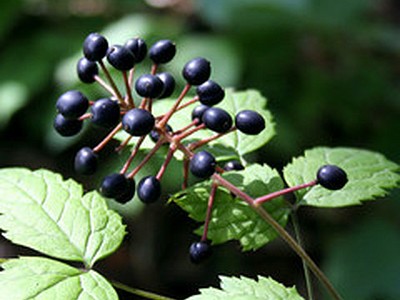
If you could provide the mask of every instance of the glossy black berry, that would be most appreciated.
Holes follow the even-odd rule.
[[[249,135],[255,135],[260,133],[265,127],[265,121],[264,119],[260,114],[255,111],[249,110],[243,110],[236,115],[235,120],[235,124],[237,129],[242,132]]]
[[[215,171],[216,163],[216,161],[213,155],[206,151],[201,151],[197,153],[191,158],[189,165],[189,168],[192,174],[200,178],[207,178],[211,176]]]
[[[152,45],[149,51],[149,56],[152,61],[156,64],[161,64],[166,63],[172,60],[176,53],[176,47],[174,43],[172,41],[168,40],[161,40]]]
[[[205,241],[199,241],[201,242],[196,242],[191,244],[189,251],[190,258],[191,262],[197,264],[203,261],[212,255],[212,251],[211,247],[209,243]]]
[[[224,110],[220,108],[215,107],[211,107],[205,111],[202,117],[202,121],[206,126],[209,129],[216,132],[221,133],[227,132],[232,126],[233,120],[232,122],[232,118],[229,114],[229,113]]]
[[[143,178],[142,178],[138,184],[137,190],[137,194],[140,200],[144,203],[151,203],[155,202],[160,198],[161,194],[161,185],[159,180],[154,176],[147,176]]]
[[[147,46],[144,40],[140,38],[132,38],[127,41],[124,46],[132,52],[135,58],[135,62],[138,63],[144,60],[147,54]]]
[[[91,83],[95,82],[95,76],[98,75],[99,71],[96,62],[91,61],[83,57],[78,61],[77,66],[77,73],[80,80],[84,83]]]
[[[224,98],[225,97],[225,93],[221,86],[217,83],[211,80],[207,80],[207,81],[197,87],[196,92],[199,98],[199,101],[203,104],[208,106],[212,106],[217,104],[221,102]]]
[[[148,134],[153,129],[155,122],[154,116],[148,111],[143,109],[138,108],[134,108],[125,113],[122,119],[122,123],[124,130],[133,136],[142,136]]]
[[[226,163],[223,168],[226,171],[237,171],[244,170],[244,166],[237,160],[233,160]]]
[[[88,60],[93,61],[100,61],[106,55],[108,48],[108,43],[105,37],[97,33],[92,33],[88,35],[84,41],[83,46],[83,51],[84,55]]]
[[[94,173],[97,169],[97,166],[98,156],[92,149],[88,147],[84,147],[78,151],[75,157],[74,164],[75,171],[80,174],[86,175],[90,175]]]
[[[199,57],[192,60],[187,63],[186,64],[183,69],[182,74],[188,84],[193,85],[200,85],[209,79],[211,73],[211,69],[210,62],[207,60],[203,58]]]
[[[344,187],[345,185],[348,181],[347,175],[345,171],[339,167],[335,165],[325,165],[320,168],[317,173],[317,183],[324,187],[325,188],[331,190],[338,190]]]
[[[130,187],[129,180],[124,174],[117,173],[113,173],[105,177],[102,182],[100,189],[100,193],[105,197],[109,198],[118,199],[130,191]]]
[[[159,77],[155,75],[147,74],[143,74],[145,75],[142,75],[136,80],[135,87],[136,92],[142,97],[155,98],[159,97],[163,91],[164,87],[163,83]]]
[[[120,107],[117,101],[114,101],[108,98],[103,98],[94,102],[91,108],[92,117],[91,122],[94,124],[107,128],[117,125],[120,119]]]
[[[87,98],[80,92],[75,90],[71,90],[66,92],[59,97],[56,103],[56,107],[59,113],[60,113],[66,118],[72,119],[76,119],[83,115],[87,110],[89,106],[89,102]]]
[[[127,186],[124,192],[116,196],[114,199],[115,200],[120,203],[123,204],[129,201],[134,197],[135,193],[135,182],[133,178],[127,178]]]
[[[158,131],[153,129],[149,134],[150,137],[153,142],[155,143],[159,140],[160,136],[159,132]],[[171,132],[173,131],[172,127],[168,124],[166,126],[166,130],[167,132]]]
[[[61,135],[66,137],[71,136],[78,134],[81,130],[82,129],[83,121],[76,119],[67,119],[61,114],[57,114],[54,121],[53,125],[56,131]]]
[[[175,87],[175,81],[174,77],[171,74],[167,72],[163,72],[155,75],[163,82],[163,90],[160,96],[157,97],[161,99],[171,96],[174,91]]]
[[[132,69],[135,63],[135,58],[133,54],[127,47],[119,45],[113,45],[109,50],[107,54],[107,59],[110,64],[116,69],[118,70],[125,71]]]
[[[192,120],[198,119],[198,123],[196,124],[201,124],[202,122],[202,117],[205,111],[209,109],[211,107],[202,104],[195,107],[192,112]]]

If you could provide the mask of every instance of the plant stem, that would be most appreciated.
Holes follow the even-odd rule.
[[[174,300],[176,299],[172,298],[164,296],[154,293],[146,291],[139,289],[133,288],[122,283],[114,280],[110,280],[111,283],[114,287],[129,293],[132,294],[142,297],[146,299],[159,300]]]
[[[207,235],[210,221],[211,217],[212,209],[215,197],[215,196],[218,186],[219,185],[214,182],[212,184],[210,193],[208,203],[205,221],[204,227],[203,234],[201,238],[201,241],[206,241],[207,239]]]
[[[126,90],[126,103],[127,107],[132,108],[136,107],[135,106],[132,96],[131,86],[129,80],[127,71],[123,71],[122,74],[123,74],[123,78]]]
[[[94,148],[93,149],[94,152],[97,152],[101,150],[115,135],[121,128],[122,130],[122,123],[119,123],[98,145]]]
[[[310,273],[310,271],[304,259],[302,258],[303,269],[305,278],[307,292],[308,298],[309,300],[313,300],[314,299],[312,285]],[[303,242],[301,235],[299,223],[296,210],[292,210],[291,213],[291,217],[297,243],[304,249]]]
[[[101,60],[100,59],[99,63],[102,70],[107,78],[108,82],[109,82],[116,96],[116,98],[121,102],[119,103],[124,103],[123,98],[120,93],[112,77],[106,67],[103,61]]]
[[[317,184],[317,180],[313,180],[313,181],[306,183],[298,185],[299,186],[290,187],[277,191],[255,199],[255,205],[259,205],[280,196],[297,191],[298,190],[306,188],[313,186]]]
[[[189,145],[189,149],[194,150],[206,144],[219,138],[236,130],[236,127],[232,127],[232,128],[227,131],[228,132],[220,133],[216,134],[212,136],[195,142]]]
[[[175,147],[171,145],[169,149],[166,157],[159,171],[156,176],[157,179],[160,180],[161,180],[165,172],[167,167],[171,160],[175,151],[176,151],[176,147]]]
[[[173,114],[174,112],[175,114],[176,110],[183,99],[190,89],[192,85],[186,84],[184,88],[176,101],[172,107],[163,117],[160,121],[158,125],[160,126],[158,127],[164,127],[167,123]]]
[[[239,197],[246,201],[253,210],[258,213],[263,220],[270,225],[293,250],[302,258],[309,268],[318,279],[325,287],[333,299],[338,300],[342,299],[329,280],[310,257],[304,250],[292,237],[261,205],[255,203],[255,200],[218,174],[214,173],[211,177],[220,185],[225,187]]]
[[[121,174],[125,174],[129,168],[134,158],[138,152],[140,148],[141,145],[146,137],[147,136],[143,136],[141,137],[140,137],[135,146],[134,149],[127,160],[120,172]]]
[[[133,178],[139,171],[151,158],[162,145],[164,142],[164,140],[161,136],[160,138],[155,145],[150,151],[143,159],[140,163],[140,164],[136,166],[134,170],[127,175],[127,178]]]

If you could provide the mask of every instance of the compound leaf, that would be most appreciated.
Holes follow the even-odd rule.
[[[84,262],[86,266],[91,266],[98,260],[115,251],[121,242],[125,233],[125,229],[118,214],[108,209],[105,200],[96,192],[91,192],[83,195],[82,186],[72,180],[63,180],[61,176],[46,170],[31,171],[23,168],[0,169],[0,228],[5,231],[3,235],[14,243],[28,247],[57,258]]]
[[[56,300],[63,300],[67,299],[72,300],[76,299],[101,300],[106,299],[113,300],[117,300],[118,297],[115,291],[105,278],[93,270],[83,271],[50,259],[38,257],[20,257],[22,258],[8,260],[0,266],[4,269],[0,274],[0,300],[26,300],[30,299],[41,300],[49,299]]]
[[[240,278],[232,277],[220,276],[221,284],[220,283],[221,289],[213,288],[201,289],[199,295],[192,296],[186,299],[189,300],[222,300],[224,299],[241,300],[299,300],[303,299],[294,287],[288,288],[277,282],[271,278],[266,278],[258,275],[258,281],[242,276]]]
[[[305,205],[323,207],[340,207],[361,204],[362,201],[372,200],[376,198],[386,195],[388,189],[398,186],[400,182],[399,165],[386,159],[383,155],[372,151],[350,148],[335,148],[320,147],[305,151],[304,156],[293,159],[292,163],[288,165],[283,169],[284,177],[289,186],[293,186],[314,180],[318,169],[325,164],[333,164],[337,165],[345,170],[348,176],[348,182],[343,189],[335,191],[331,191],[319,186],[315,186],[310,189],[302,190],[297,193],[298,200],[301,205]]]
[[[276,231],[261,219],[258,214],[241,199],[233,197],[230,192],[223,188],[217,190],[208,231],[208,237],[214,245],[231,240],[236,240],[240,241],[244,251],[257,249],[261,247],[272,240],[277,237]],[[223,177],[240,189],[253,197],[257,197],[283,188],[283,183],[277,171],[272,169],[267,166],[255,165],[250,165],[244,171],[224,173]],[[179,206],[189,213],[189,216],[193,219],[200,222],[204,222],[205,218],[210,190],[210,181],[199,183],[173,196],[172,200],[176,202]],[[265,209],[283,226],[285,226],[290,211],[281,197],[264,204]],[[201,227],[195,232],[201,235],[203,231],[203,227]]]

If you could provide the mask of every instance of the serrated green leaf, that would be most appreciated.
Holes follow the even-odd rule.
[[[332,164],[337,165],[345,170],[348,176],[348,182],[343,189],[335,191],[331,191],[319,186],[315,186],[310,189],[302,190],[297,193],[298,200],[301,205],[305,205],[323,207],[340,207],[361,204],[362,201],[366,201],[381,197],[387,194],[388,189],[398,186],[400,182],[399,165],[386,159],[383,155],[372,151],[350,148],[334,148],[320,147],[305,151],[304,156],[293,159],[292,163],[286,166],[283,171],[285,179],[289,186],[293,186],[314,180],[318,169],[325,164]]]
[[[45,300],[49,299],[56,300],[75,300],[86,299],[101,300],[105,299],[110,300],[117,300],[118,297],[115,291],[105,278],[93,270],[85,271],[79,270],[62,263],[50,259],[38,257],[20,257],[22,258],[9,260],[0,266],[4,269],[0,274],[0,300],[26,300],[30,299],[41,300]]]
[[[240,300],[299,300],[303,299],[294,287],[288,288],[279,283],[271,278],[266,278],[258,275],[258,281],[242,276],[240,278],[232,277],[220,276],[221,284],[220,283],[221,289],[214,288],[200,289],[200,295],[191,296],[186,300],[226,300],[224,299]]]
[[[23,168],[0,169],[0,228],[5,231],[3,235],[14,243],[28,247],[57,258],[84,262],[86,266],[91,266],[98,260],[115,251],[122,241],[125,231],[121,218],[118,214],[108,209],[105,200],[96,192],[91,192],[83,196],[82,186],[72,180],[63,180],[61,176],[46,170],[31,171]]]
[[[247,135],[237,131],[228,134],[220,138],[216,141],[210,144],[209,151],[213,153],[213,147],[219,151],[222,156],[220,159],[228,159],[234,157],[242,156],[246,154],[254,151],[266,144],[272,138],[275,133],[274,124],[271,113],[265,108],[267,101],[258,91],[251,90],[236,92],[231,89],[227,89],[225,98],[218,106],[228,111],[233,119],[239,111],[246,109],[254,110],[260,113],[265,118],[266,128],[258,135]],[[170,120],[169,124],[175,131],[188,125],[191,121],[191,112],[195,106],[199,105],[199,103],[195,103],[175,113]],[[153,112],[156,117],[167,112],[172,106],[176,99],[163,99],[154,102],[153,107]],[[195,133],[188,138],[188,142],[209,137],[215,134],[211,131],[206,129]],[[141,148],[146,148],[150,149],[154,147],[154,143],[150,139],[146,139]],[[128,136],[126,133],[122,132],[115,137],[120,140],[125,140]],[[182,103],[192,99],[187,97]],[[226,149],[221,153],[222,147]],[[134,145],[135,139],[132,143]]]
[[[242,200],[238,198],[234,198],[227,189],[219,188],[217,191],[209,226],[208,237],[214,244],[218,244],[231,240],[239,240],[244,250],[256,250],[277,237],[276,231],[261,219],[257,213]],[[283,188],[283,183],[277,171],[272,169],[267,166],[251,165],[244,170],[239,172],[228,172],[222,176],[240,189],[255,198]],[[201,182],[188,189],[173,196],[172,200],[189,213],[189,216],[193,219],[200,222],[204,222],[206,213],[210,189],[210,182]],[[283,226],[285,226],[290,211],[281,197],[264,204],[265,209]],[[202,226],[195,232],[201,234],[203,230]]]

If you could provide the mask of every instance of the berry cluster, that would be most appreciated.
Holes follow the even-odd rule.
[[[124,130],[129,137],[117,147],[116,152],[125,148],[133,137],[138,138],[129,157],[119,172],[110,174],[104,178],[99,190],[104,197],[111,198],[121,203],[129,202],[136,194],[143,203],[155,203],[162,195],[161,179],[176,150],[184,154],[183,167],[183,188],[187,188],[188,172],[199,178],[206,179],[230,170],[243,170],[243,165],[238,161],[230,161],[222,167],[218,166],[216,158],[205,150],[197,151],[202,146],[236,130],[249,135],[257,135],[265,129],[265,120],[258,112],[250,110],[239,111],[234,118],[226,111],[214,106],[223,100],[225,96],[224,89],[216,82],[210,79],[211,65],[207,59],[200,57],[192,59],[183,66],[182,75],[187,83],[170,109],[162,115],[153,115],[152,110],[153,101],[169,97],[175,92],[175,80],[172,74],[159,71],[162,66],[172,60],[176,53],[176,46],[171,40],[159,40],[148,49],[146,42],[140,38],[132,38],[123,45],[114,45],[110,46],[106,38],[99,33],[90,33],[83,43],[83,57],[77,62],[77,74],[81,81],[88,84],[97,83],[111,95],[97,100],[90,100],[78,90],[67,91],[59,97],[56,104],[58,113],[54,121],[55,130],[63,136],[71,136],[79,133],[85,120],[108,130],[107,136],[94,148],[84,147],[77,152],[74,163],[75,171],[86,176],[96,172],[99,154],[104,147],[118,132]],[[197,263],[208,257],[211,251],[207,238],[207,231],[216,190],[223,180],[220,176],[218,181],[213,181],[203,235],[200,242],[193,243],[189,249],[192,262]],[[318,184],[331,189],[340,189],[347,181],[344,171],[334,166],[324,166],[318,173],[318,178],[312,184]],[[169,145],[166,157],[157,174],[145,176],[136,184],[134,177],[164,143]],[[175,112],[186,108],[193,103],[199,103],[191,112],[192,122],[186,126],[177,130],[172,129],[168,123]],[[130,168],[143,142],[148,136],[155,144],[141,162]],[[148,56],[152,63],[149,73],[135,78],[135,66]],[[106,65],[106,60],[111,67],[121,72],[125,90],[123,94],[118,88]],[[198,131],[208,129],[216,133],[207,138],[189,143],[186,138]],[[192,99],[184,98],[194,86],[196,94]],[[255,203],[262,203],[270,199],[269,195],[255,199]],[[133,88],[141,99],[133,99]],[[238,195],[232,187],[232,194]]]

